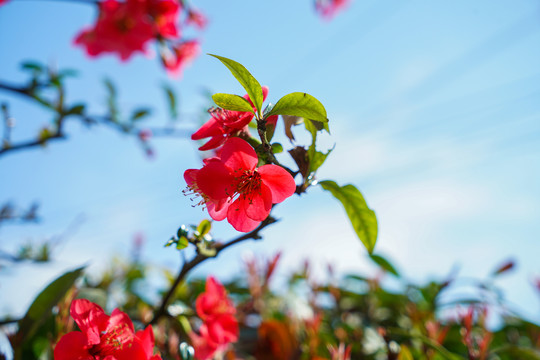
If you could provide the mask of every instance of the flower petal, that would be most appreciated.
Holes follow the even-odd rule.
[[[223,146],[221,154],[221,160],[233,173],[237,171],[254,170],[258,162],[258,158],[256,153],[252,146],[246,141],[239,138],[229,138]]]
[[[141,342],[138,338],[132,338],[131,341],[123,343],[111,352],[111,354],[107,356],[112,356],[112,359],[117,360],[148,360],[148,357],[143,346]]]
[[[192,140],[198,140],[209,137],[219,136],[223,136],[224,132],[222,127],[218,121],[217,122],[212,116],[208,121],[201,126],[191,137]]]
[[[207,336],[199,335],[194,332],[190,332],[189,335],[190,339],[195,351],[195,359],[200,360],[206,360],[211,359],[212,355],[218,350],[218,344],[215,343],[209,340]],[[206,326],[203,324],[200,329],[201,333],[205,330]]]
[[[228,198],[228,189],[233,181],[233,179],[229,169],[221,162],[216,161],[212,161],[199,170],[196,175],[197,185],[203,194],[214,200],[218,200]]]
[[[256,221],[249,218],[246,213],[244,206],[243,208],[244,203],[238,199],[229,206],[227,217],[228,221],[237,231],[244,232],[248,232],[254,230],[260,223],[260,221]]]
[[[296,190],[296,185],[294,179],[291,174],[281,167],[276,165],[263,165],[257,169],[261,176],[263,184],[265,184],[270,189],[272,196],[272,203],[279,203],[292,195]]]
[[[226,138],[222,135],[217,135],[215,136],[214,136],[208,141],[203,145],[198,148],[198,150],[203,151],[211,150],[217,148],[223,144],[225,142]]]
[[[194,185],[196,185],[196,175],[199,170],[200,169],[187,169],[184,173],[184,179],[189,187],[191,187]]]
[[[230,204],[228,198],[226,198],[214,202],[209,200],[206,204],[208,212],[212,219],[218,221],[224,220],[227,216],[227,213],[229,205]]]
[[[64,335],[59,341],[54,349],[54,360],[92,360],[95,358],[86,350],[87,344],[87,337],[81,332],[77,331],[73,331]]]
[[[238,201],[244,201],[243,207],[245,208],[246,214],[250,219],[257,221],[263,221],[269,214],[272,207],[272,195],[270,189],[265,185],[261,183],[260,193],[256,192],[252,193],[250,198],[249,196],[245,198],[241,195]]]
[[[239,332],[238,323],[233,315],[225,314],[214,317],[209,320],[205,322],[208,332],[208,337],[214,342],[220,344],[225,344],[237,341]]]
[[[136,338],[139,340],[142,347],[143,348],[147,358],[148,358],[152,357],[154,350],[154,335],[153,330],[151,326],[147,326],[144,330],[140,330],[136,332]]]
[[[132,322],[128,315],[118,309],[114,309],[110,317],[108,325],[105,331],[106,333],[120,331],[123,333],[127,333],[126,335],[134,335],[134,327]]]
[[[86,335],[88,345],[92,345],[99,344],[101,331],[106,329],[109,318],[109,316],[105,314],[103,310],[100,306],[85,299],[76,299],[71,303],[70,312],[71,316],[77,324],[84,335]]]

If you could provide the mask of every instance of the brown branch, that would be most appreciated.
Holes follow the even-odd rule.
[[[30,92],[28,88],[19,87],[7,84],[8,83],[0,82],[0,89],[11,92],[21,95],[26,96],[31,96]]]
[[[2,326],[13,323],[20,321],[22,319],[2,319],[4,320],[0,320],[0,326]]]
[[[280,165],[275,156],[272,150],[272,148],[266,136],[266,120],[264,119],[257,119],[257,129],[259,137],[260,138],[262,143],[261,145],[264,152],[269,162],[278,165]]]
[[[4,155],[9,152],[14,151],[27,149],[32,148],[39,146],[43,146],[50,141],[55,140],[64,140],[68,137],[61,133],[56,133],[44,139],[38,139],[30,141],[23,142],[0,149],[0,156]]]
[[[160,305],[149,324],[155,324],[161,317],[166,315],[167,311],[166,309],[169,302],[174,294],[176,289],[189,272],[198,265],[207,260],[218,256],[220,252],[231,246],[246,240],[252,239],[257,240],[262,238],[259,234],[259,232],[269,225],[279,221],[269,215],[257,228],[250,232],[240,236],[226,243],[219,244],[214,247],[216,251],[215,256],[210,257],[200,254],[198,254],[188,262],[184,262],[175,280],[168,291],[163,298]]]

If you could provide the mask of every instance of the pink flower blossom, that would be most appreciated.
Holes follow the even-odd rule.
[[[162,54],[162,60],[165,67],[169,74],[173,76],[179,77],[182,73],[185,67],[189,64],[199,55],[200,51],[200,43],[196,40],[189,40],[181,43],[173,47],[172,52]]]

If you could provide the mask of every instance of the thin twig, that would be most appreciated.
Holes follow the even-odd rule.
[[[79,3],[84,4],[95,5],[99,5],[100,3],[100,1],[96,0],[53,0],[51,1],[69,2]],[[45,1],[43,0],[37,0],[35,1],[41,2]],[[50,1],[52,0],[48,0]]]
[[[20,319],[3,319],[5,320],[0,320],[0,326],[2,326],[6,325],[20,321]]]
[[[1,156],[8,152],[26,149],[33,148],[38,146],[42,146],[52,140],[64,140],[68,138],[63,134],[57,133],[50,136],[45,139],[38,139],[30,141],[24,142],[9,146],[10,147],[0,149],[0,156]]]
[[[31,96],[29,91],[28,88],[19,87],[7,84],[8,83],[0,82],[0,89],[11,92],[21,95],[27,96]]]
[[[252,239],[256,240],[261,239],[259,232],[269,225],[278,221],[269,215],[257,228],[250,232],[240,236],[226,243],[215,246],[216,254],[212,258],[201,254],[198,254],[188,262],[184,262],[175,280],[168,291],[162,299],[161,303],[149,324],[154,324],[163,316],[167,314],[167,310],[166,309],[168,304],[175,292],[177,287],[191,270],[201,263],[207,260],[218,256],[220,252],[231,246],[246,240]]]

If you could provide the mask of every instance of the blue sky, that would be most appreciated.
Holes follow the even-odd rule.
[[[376,250],[392,259],[408,279],[419,281],[447,275],[457,263],[463,276],[485,277],[500,262],[511,257],[518,262],[518,270],[497,281],[506,291],[511,307],[536,322],[540,321],[538,297],[530,283],[540,272],[538,265],[540,222],[540,48],[540,9],[536,1],[505,2],[481,1],[353,1],[349,9],[330,22],[320,21],[308,0],[212,2],[202,0],[194,4],[209,16],[210,25],[202,35],[203,52],[224,55],[242,63],[270,90],[269,101],[274,102],[290,91],[306,91],[320,99],[328,111],[332,136],[323,139],[323,146],[336,147],[318,177],[357,185],[378,215],[380,234]],[[1,297],[0,312],[24,310],[34,293],[61,271],[88,261],[96,272],[115,254],[127,254],[135,232],[145,233],[144,258],[154,264],[177,268],[178,254],[161,246],[182,223],[196,223],[206,216],[182,195],[184,169],[201,167],[195,145],[179,138],[155,140],[157,159],[148,162],[134,140],[104,128],[87,129],[72,123],[68,128],[71,140],[39,149],[1,157],[0,202],[12,200],[23,207],[39,199],[43,223],[31,226],[5,226],[0,229],[0,246],[12,250],[25,241],[47,239],[63,232],[75,221],[78,225],[57,247],[52,265],[24,265],[0,270],[0,291],[13,295]],[[169,81],[180,94],[181,128],[197,129],[200,109],[207,104],[201,89],[244,94],[239,84],[215,58],[200,56],[179,81],[168,79],[155,59],[138,56],[124,64],[110,56],[89,60],[71,41],[83,26],[92,23],[95,13],[89,5],[66,2],[13,0],[0,9],[0,79],[16,82],[25,78],[18,65],[22,60],[34,59],[80,70],[80,76],[70,82],[69,99],[85,99],[97,110],[103,109],[105,93],[101,80],[107,75],[117,82],[122,106],[127,110],[141,103],[155,108],[154,125],[168,122],[161,84]],[[290,199],[275,210],[283,220],[265,232],[265,241],[241,245],[195,271],[199,274],[213,273],[228,276],[239,273],[246,251],[269,255],[281,249],[284,253],[283,273],[308,257],[321,269],[330,261],[341,271],[371,271],[372,267],[338,203],[315,187],[305,197]],[[46,111],[0,92],[0,100],[8,99],[21,137],[36,133],[49,119]],[[219,238],[226,239],[236,234],[227,223],[214,224]]]

